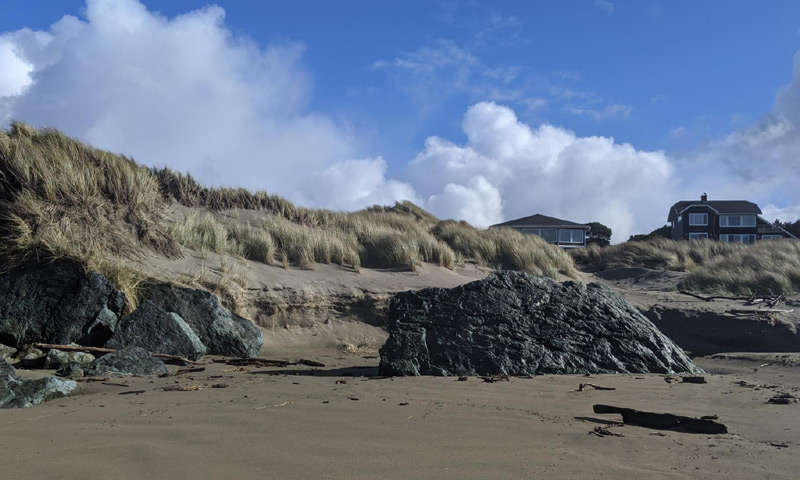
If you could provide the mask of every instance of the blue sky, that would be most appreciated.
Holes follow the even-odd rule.
[[[800,217],[800,197],[797,192],[800,96],[794,96],[794,57],[800,46],[800,3],[793,1],[747,2],[646,1],[407,1],[231,2],[118,0],[60,1],[4,2],[0,26],[0,123],[13,119],[56,127],[99,146],[133,155],[138,161],[190,171],[209,184],[234,184],[278,193],[305,205],[344,209],[410,198],[442,217],[464,218],[480,226],[538,212],[581,221],[599,220],[615,229],[617,241],[662,225],[672,202],[708,191],[711,198],[746,198],[760,203],[768,217],[790,220]]]

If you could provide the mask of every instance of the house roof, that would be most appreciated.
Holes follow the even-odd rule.
[[[674,204],[670,210],[668,218],[669,223],[677,220],[677,216],[683,211],[690,206],[707,206],[713,209],[719,214],[761,214],[762,212],[757,204],[748,201],[740,200],[700,201],[692,200],[687,201],[680,201]]]
[[[591,228],[587,225],[538,214],[537,214],[526,217],[524,217],[491,226],[494,227],[508,227],[519,226],[542,227],[579,227],[587,230]]]

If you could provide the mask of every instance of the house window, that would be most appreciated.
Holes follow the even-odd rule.
[[[559,243],[584,244],[584,231],[576,229],[559,229]]]
[[[741,243],[750,244],[755,243],[756,239],[756,235],[752,234],[720,234],[720,241],[731,243]]]
[[[704,233],[689,233],[689,240],[695,240],[708,239],[708,233],[702,232]]]
[[[720,215],[720,227],[754,227],[756,224],[756,219],[755,215]]]
[[[557,243],[558,238],[557,229],[541,229],[540,232],[540,236],[546,241],[550,243]]]
[[[765,234],[761,236],[762,241],[763,240],[769,240],[784,239],[783,235],[777,234]]]
[[[689,213],[689,226],[708,226],[708,213]]]

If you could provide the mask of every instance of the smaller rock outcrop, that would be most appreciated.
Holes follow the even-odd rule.
[[[199,358],[207,353],[207,348],[190,327],[179,315],[164,310],[149,300],[144,300],[138,308],[119,323],[115,332],[105,346],[109,348],[120,349],[130,346],[136,346],[141,347],[151,352],[181,356],[194,360]]]
[[[0,358],[6,358],[11,357],[17,353],[17,349],[13,347],[10,347],[6,345],[0,344]]]
[[[59,373],[65,376],[101,376],[110,374],[123,376],[132,375],[149,375],[169,372],[166,366],[160,358],[153,357],[150,352],[138,346],[128,346],[117,351],[117,352],[104,355],[85,367],[79,373],[75,368],[65,369]]]
[[[390,302],[388,317],[389,338],[380,351],[380,370],[385,375],[524,375],[547,374],[700,372],[686,354],[622,297],[604,285],[569,282],[560,283],[548,278],[536,277],[520,272],[497,272],[484,279],[450,289],[434,288],[398,293]]]
[[[77,343],[82,345],[101,346],[111,335],[125,308],[125,296],[108,279],[94,272],[86,273],[82,265],[71,260],[58,260],[53,262],[20,267],[0,276],[0,342],[16,347],[36,342],[60,344]]]
[[[67,395],[73,391],[77,386],[76,382],[50,377],[33,380],[23,379],[18,376],[14,368],[4,359],[0,359],[0,408],[27,408],[57,398]]]
[[[215,295],[207,291],[164,284],[148,284],[142,288],[143,295],[164,310],[177,314],[195,331],[202,342],[207,346],[209,354],[237,357],[254,357],[258,356],[263,340],[261,332],[256,325],[224,308]]]
[[[69,364],[74,364],[80,366],[92,363],[95,359],[94,355],[85,352],[75,351],[63,351],[56,349],[50,349],[45,358],[43,367],[46,369],[50,369],[57,370]]]

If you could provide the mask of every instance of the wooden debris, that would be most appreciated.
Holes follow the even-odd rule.
[[[489,383],[494,383],[502,381],[506,381],[506,382],[510,381],[510,380],[509,376],[505,375],[492,375],[490,376],[484,376],[480,377],[484,382]]]
[[[271,405],[267,405],[259,407],[255,407],[254,410],[259,410],[267,408],[285,406],[293,404],[293,402],[291,401],[287,401],[280,404]]]
[[[179,369],[175,372],[161,373],[156,376],[162,378],[174,376],[189,373],[194,373],[206,371],[206,367],[198,367],[196,368]]]
[[[252,358],[230,358],[214,359],[214,363],[223,363],[234,366],[246,366],[269,367],[274,367],[283,368],[295,365],[301,365],[313,367],[325,367],[324,363],[303,359],[292,362],[285,360],[266,359],[254,357]]]
[[[703,384],[707,383],[705,377],[703,376],[683,376],[685,377],[681,377],[683,383]]]
[[[784,309],[766,308],[738,308],[726,310],[726,313],[741,314],[769,314],[786,313],[790,313],[794,312],[794,309],[788,310]]]
[[[788,393],[783,393],[774,396],[769,399],[766,403],[779,404],[791,404],[800,402],[800,399],[797,397]]]
[[[205,387],[197,386],[199,385],[184,386],[178,384],[174,385],[167,386],[162,389],[165,391],[196,391],[201,390]]]
[[[460,376],[459,378],[458,376],[458,381],[467,381],[468,379],[468,377],[464,376]]]
[[[623,434],[611,432],[608,428],[616,426],[622,426],[620,425],[612,425],[607,427],[603,426],[598,426],[587,433],[590,435],[594,435],[600,437],[612,436],[619,437],[624,437]]]
[[[45,349],[57,349],[63,351],[78,351],[90,353],[100,353],[105,354],[118,352],[117,350],[108,348],[84,346],[80,346],[57,344],[35,343],[32,345],[36,348]],[[151,352],[152,356],[168,360],[181,362],[187,365],[198,363],[182,356]]]
[[[665,413],[656,413],[639,411],[634,409],[610,406],[606,405],[596,404],[593,408],[594,413],[607,414],[618,414],[622,415],[623,423],[632,425],[636,425],[648,428],[664,430],[670,429],[681,430],[690,433],[715,434],[722,433],[727,433],[727,427],[712,420],[701,419]]]
[[[685,295],[693,297],[704,301],[711,302],[718,299],[733,300],[738,300],[747,301],[752,297],[748,297],[736,296],[738,297],[716,295],[714,296],[704,296],[687,291],[683,290],[680,290],[679,293]]]
[[[590,387],[596,390],[606,390],[610,391],[612,390],[616,390],[616,388],[614,387],[607,387],[599,386],[589,383],[580,383],[579,386],[578,391],[582,391],[587,388]]]
[[[213,384],[212,383],[211,388],[215,388],[220,389],[229,387],[228,386],[228,384],[222,383],[216,383],[218,384]]]
[[[134,394],[138,395],[139,394],[146,393],[146,390],[134,390],[130,391],[126,391],[118,393],[118,395],[125,395]]]

